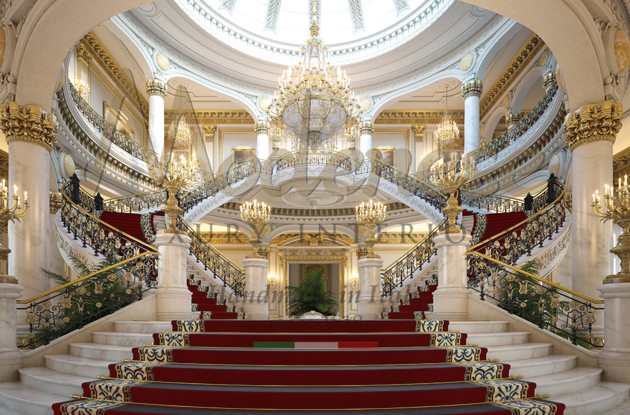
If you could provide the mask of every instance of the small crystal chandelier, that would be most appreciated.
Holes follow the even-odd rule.
[[[80,79],[78,79],[73,83],[76,90],[79,94],[83,100],[88,101],[89,96],[90,88],[89,84],[85,81]]]
[[[183,114],[182,105],[181,106],[182,95],[180,95],[180,101],[179,110],[175,120],[170,126],[167,135],[169,139],[173,142],[175,146],[180,147],[188,147],[192,143],[193,137],[193,133],[192,129],[188,124]]]
[[[459,138],[459,130],[456,124],[452,119],[452,117],[448,109],[448,92],[445,88],[446,104],[446,108],[443,116],[442,121],[438,126],[435,135],[441,147],[446,147],[451,145],[455,143]]]
[[[358,101],[351,90],[347,74],[338,67],[333,66],[329,60],[329,52],[322,44],[317,23],[316,4],[314,4],[310,29],[311,38],[307,40],[300,62],[286,70],[281,77],[279,87],[269,105],[267,112],[267,116],[274,134],[274,142],[279,141],[280,135],[295,138],[298,147],[311,149],[332,148],[332,138],[342,131],[346,137],[356,131],[362,114]]]

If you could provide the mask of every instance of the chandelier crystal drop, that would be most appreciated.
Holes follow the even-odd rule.
[[[438,126],[435,135],[441,148],[453,145],[459,138],[459,130],[456,124],[453,120],[448,108],[448,92],[449,91],[445,90],[446,102],[446,108],[443,116],[442,121]]]
[[[183,91],[180,91],[179,98],[180,99],[178,112],[175,120],[171,124],[167,133],[169,140],[173,142],[176,147],[187,147],[191,145],[193,140],[193,133],[192,129],[186,121],[182,108],[182,101]]]
[[[281,77],[278,89],[268,107],[267,116],[271,126],[272,138],[275,142],[286,136],[296,140],[299,148],[312,149],[333,148],[332,139],[340,133],[350,141],[357,133],[362,112],[358,102],[350,88],[350,84],[346,73],[330,62],[328,50],[322,45],[323,41],[319,36],[319,28],[317,24],[317,7],[313,6],[311,36],[304,47],[299,62],[286,70]]]

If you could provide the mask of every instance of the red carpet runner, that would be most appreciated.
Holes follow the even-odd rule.
[[[68,415],[121,415],[142,414],[199,415],[207,413],[240,413],[260,410],[295,412],[310,410],[332,411],[357,410],[380,413],[395,411],[425,415],[481,414],[504,415],[563,415],[564,405],[535,399],[535,384],[510,377],[510,365],[486,359],[487,348],[466,345],[466,334],[449,331],[447,321],[423,320],[380,320],[366,321],[344,320],[281,320],[277,321],[233,320],[191,320],[172,322],[173,331],[154,334],[154,345],[133,348],[133,360],[109,365],[109,378],[83,384],[83,397],[78,400],[53,405],[54,413]],[[318,349],[254,348],[255,342],[370,342],[378,344],[378,348],[350,349]]]

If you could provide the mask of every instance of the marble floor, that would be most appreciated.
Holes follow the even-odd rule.
[[[603,412],[597,415],[626,415],[630,414],[630,400],[628,401],[627,401],[623,404],[610,410]]]

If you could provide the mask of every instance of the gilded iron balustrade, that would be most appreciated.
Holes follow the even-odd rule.
[[[96,271],[76,280],[26,300],[17,300],[18,310],[26,312],[26,322],[29,327],[28,337],[18,338],[18,348],[32,349],[47,344],[56,339],[110,314],[129,304],[142,299],[143,293],[150,289],[153,276],[153,270],[157,268],[158,254],[154,252],[144,252],[105,268]]]
[[[564,188],[554,201],[544,208],[530,216],[525,220],[498,234],[469,248],[466,254],[471,254],[476,251],[496,260],[513,266],[523,255],[530,256],[533,249],[537,247],[543,247],[545,241],[552,239],[554,233],[558,233],[566,217],[566,212],[564,204]],[[483,266],[483,262],[476,257],[471,257],[468,262],[468,272],[469,278],[474,279],[477,274]]]
[[[494,156],[514,142],[531,128],[542,116],[553,100],[556,94],[559,90],[558,85],[555,81],[552,86],[547,91],[542,100],[536,105],[532,111],[528,114],[517,124],[505,133],[474,151],[467,155],[475,160],[476,165],[482,161]]]
[[[403,286],[416,272],[421,270],[424,265],[430,261],[431,257],[437,253],[433,240],[438,233],[445,231],[448,225],[447,220],[444,219],[421,241],[390,266],[381,272],[382,297],[388,297],[392,295],[395,290]]]
[[[299,150],[299,151],[288,153],[282,156],[275,161],[272,168],[272,175],[288,168],[305,165],[315,165],[332,166],[345,171],[352,171],[352,159],[348,156],[342,153],[328,150]]]
[[[218,279],[222,282],[224,287],[228,287],[232,289],[236,295],[241,297],[244,295],[245,283],[245,273],[244,269],[240,268],[208,243],[203,237],[193,230],[183,218],[178,217],[178,229],[186,233],[192,240],[189,250],[190,254],[196,258],[197,263],[203,264],[205,270],[210,271],[215,279]]]
[[[61,219],[63,224],[75,240],[81,240],[85,249],[88,245],[93,249],[95,257],[101,255],[107,257],[112,257],[120,261],[133,257],[146,252],[158,252],[155,248],[123,232],[100,220],[96,215],[101,215],[96,211],[94,200],[84,192],[81,192],[82,197],[78,204],[71,200],[71,182],[67,182],[62,189],[62,196]],[[145,265],[150,268],[150,278],[145,282],[150,286],[154,287],[157,283],[157,264],[149,260]],[[94,215],[88,212],[94,212]]]
[[[144,147],[121,133],[109,124],[97,113],[92,108],[80,95],[70,82],[68,85],[70,89],[72,99],[76,107],[90,124],[114,144],[131,155],[147,163],[153,163],[160,155],[149,149]],[[58,93],[59,101],[65,100],[62,88]]]
[[[592,328],[596,321],[596,315],[604,311],[604,301],[592,299],[496,259],[478,252],[469,252],[467,261],[470,268],[474,269],[474,279],[470,281],[469,287],[479,293],[479,298],[483,301],[489,301],[503,309],[536,325],[543,329],[567,339],[574,344],[589,348],[601,348],[604,344],[603,338],[593,337]]]
[[[134,194],[116,198],[109,199],[103,203],[104,211],[115,212],[125,212],[129,213],[152,209],[165,205],[167,201],[167,193],[164,189],[152,192],[146,192]]]

